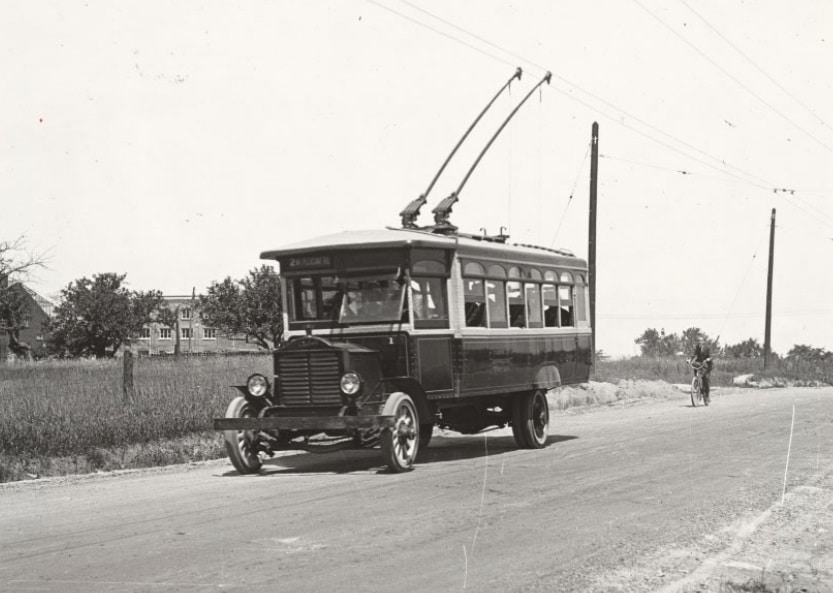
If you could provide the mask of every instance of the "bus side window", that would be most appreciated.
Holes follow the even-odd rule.
[[[542,310],[540,294],[540,285],[529,283],[525,285],[527,312],[529,323],[529,327],[534,328],[539,328],[543,326],[542,319]]]
[[[505,286],[503,281],[491,280],[485,280],[486,290],[489,327],[494,328],[504,328],[508,327],[507,319],[506,300]]]
[[[510,327],[526,327],[525,301],[521,283],[519,282],[511,281],[507,283],[507,290],[509,306]]]
[[[468,327],[486,327],[486,307],[483,280],[464,278],[464,295],[465,325]]]
[[[566,286],[562,285],[559,286],[561,321],[561,327],[574,326],[573,304],[572,299],[572,286]]]
[[[415,323],[422,321],[431,322],[430,327],[447,327],[448,321],[448,312],[443,279],[437,278],[431,278],[411,277],[411,291],[413,299],[412,306]]]
[[[577,283],[575,287],[576,307],[576,320],[580,322],[587,321],[586,290],[584,283],[584,277],[580,275],[577,278]]]
[[[544,327],[558,327],[558,313],[559,309],[558,296],[556,286],[549,284],[542,285],[544,312]]]
[[[316,318],[316,293],[313,279],[309,277],[295,278],[291,283],[292,291],[292,316],[294,320],[308,320]]]

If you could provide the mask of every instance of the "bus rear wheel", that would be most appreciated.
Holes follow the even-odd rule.
[[[549,420],[549,409],[547,399],[544,391],[539,389],[518,396],[513,400],[512,417],[512,423],[513,435],[518,446],[522,448],[539,449],[545,446],[548,438]]]
[[[380,434],[380,443],[383,459],[391,471],[396,473],[410,471],[416,458],[419,445],[420,427],[417,409],[411,397],[404,393],[398,392],[390,396],[384,406],[383,415],[394,417],[394,426],[383,429]]]

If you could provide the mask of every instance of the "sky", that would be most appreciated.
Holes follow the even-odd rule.
[[[6,5],[0,27],[3,85],[0,97],[0,240],[25,236],[29,249],[48,254],[48,266],[29,280],[33,289],[53,299],[73,280],[106,272],[126,273],[129,288],[179,294],[201,293],[214,281],[245,276],[264,250],[332,232],[400,226],[399,211],[425,190],[453,146],[497,90],[521,67],[524,76],[497,100],[438,180],[417,223],[431,224],[431,208],[455,189],[506,116],[549,70],[553,77],[528,99],[475,169],[450,217],[464,233],[508,231],[512,242],[567,248],[587,258],[591,126],[599,122],[596,347],[616,357],[639,354],[634,341],[647,327],[675,334],[693,326],[729,345],[754,337],[763,345],[771,210],[776,209],[771,347],[783,355],[796,343],[833,350],[833,4],[826,0],[759,0],[413,1],[399,0],[163,2],[35,1]]]

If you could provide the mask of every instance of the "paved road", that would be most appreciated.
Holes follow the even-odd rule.
[[[292,455],[271,461],[260,476],[238,476],[226,461],[150,471],[0,485],[0,591],[98,592],[319,591],[558,591],[674,591],[674,583],[725,551],[782,497],[785,473],[787,493],[825,477],[833,468],[833,388],[744,391],[717,397],[711,408],[691,408],[684,393],[676,400],[644,402],[552,416],[550,446],[540,451],[517,450],[508,431],[435,439],[414,472],[395,475],[381,472],[378,452],[351,452],[326,456]]]

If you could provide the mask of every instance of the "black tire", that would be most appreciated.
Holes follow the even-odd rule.
[[[529,446],[522,430],[523,422],[522,413],[524,405],[523,399],[527,398],[525,394],[521,396],[517,396],[512,400],[511,409],[511,423],[514,440],[519,448],[528,448]]]
[[[411,397],[404,393],[398,392],[390,395],[383,409],[383,416],[394,416],[394,428],[383,428],[380,434],[380,443],[383,460],[392,472],[398,473],[412,470],[419,449],[420,439],[420,427],[418,413],[415,405]]]
[[[695,376],[692,380],[690,394],[691,402],[693,407],[697,407],[698,401],[700,401],[701,395],[700,391],[701,389],[701,382],[699,377]]]
[[[431,440],[433,434],[434,424],[432,423],[421,423],[419,430],[419,449],[422,450],[428,447]]]
[[[539,449],[547,445],[549,424],[549,405],[544,391],[539,389],[516,397],[513,401],[513,435],[518,446],[522,448]]]
[[[227,455],[235,468],[240,474],[253,474],[258,472],[262,465],[262,461],[258,453],[252,450],[252,432],[241,430],[226,430],[224,434],[225,447]],[[257,414],[251,404],[243,396],[238,396],[231,401],[226,411],[225,418],[242,418],[257,417]]]

